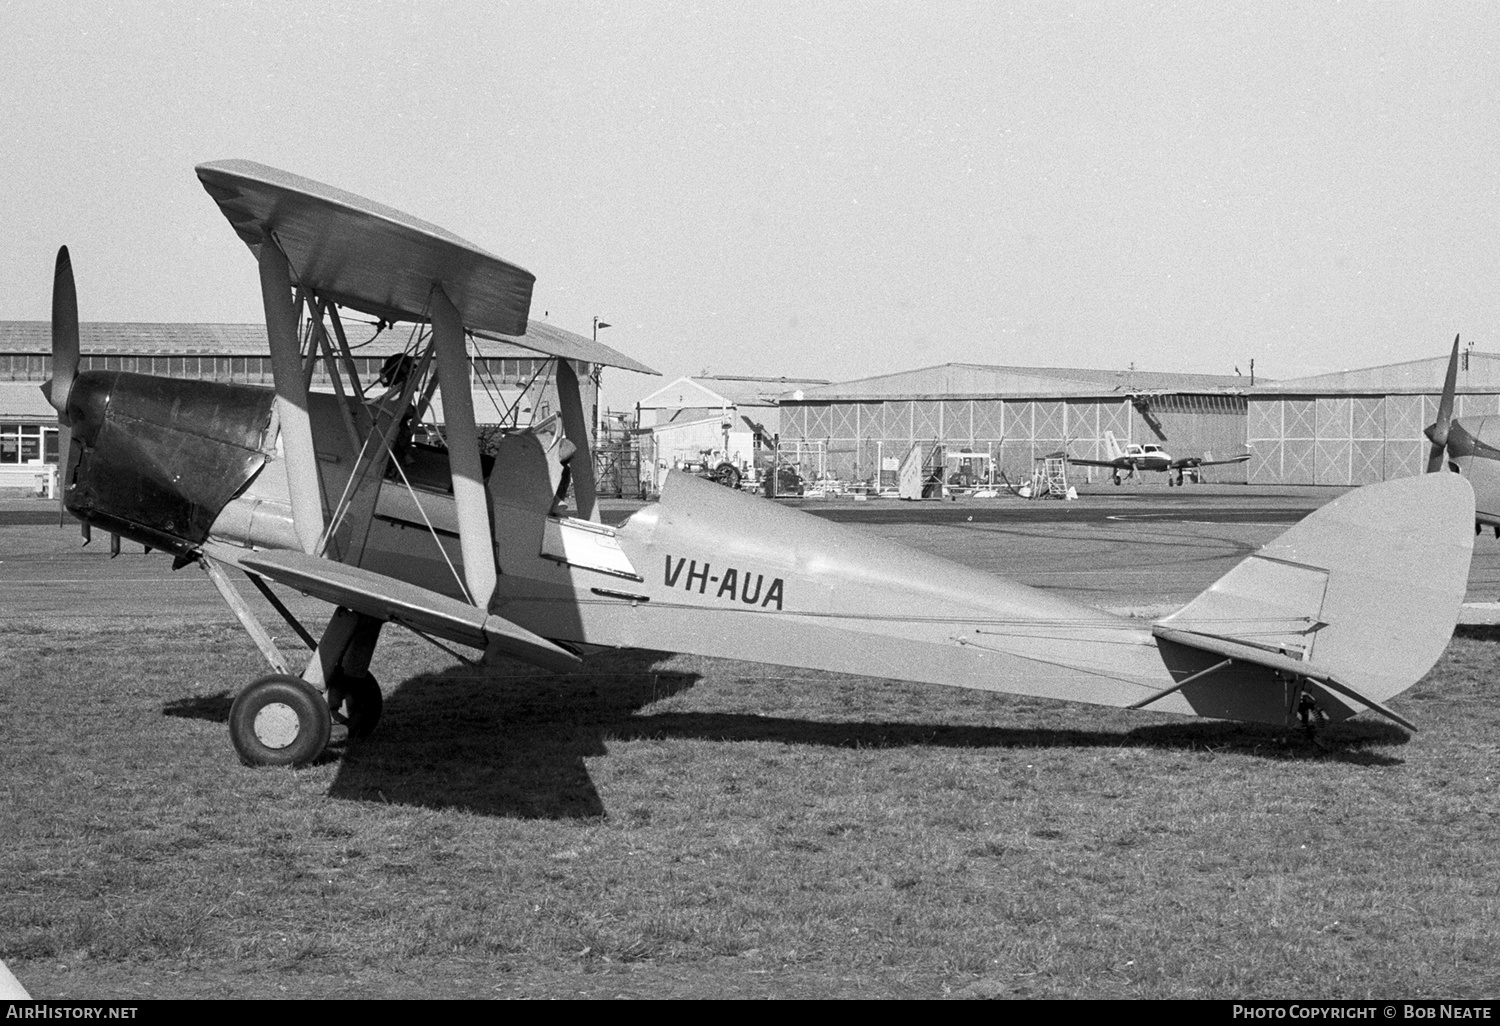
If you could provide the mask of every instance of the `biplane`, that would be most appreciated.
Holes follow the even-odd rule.
[[[1112,469],[1111,479],[1116,486],[1121,484],[1121,472],[1125,470],[1127,479],[1135,477],[1138,471],[1168,472],[1168,486],[1174,483],[1171,475],[1175,472],[1177,485],[1183,485],[1185,475],[1190,475],[1193,481],[1198,481],[1200,467],[1241,463],[1250,460],[1250,454],[1246,453],[1225,459],[1214,459],[1211,453],[1190,457],[1173,457],[1160,444],[1150,443],[1143,444],[1131,443],[1122,447],[1112,432],[1106,432],[1105,436],[1110,454],[1109,460],[1094,460],[1065,456],[1068,463]]]
[[[256,259],[275,388],[179,380],[115,371],[78,372],[78,312],[70,256],[58,253],[53,303],[54,377],[44,388],[69,436],[63,503],[79,519],[203,568],[274,671],[248,683],[233,701],[228,726],[237,753],[249,765],[304,765],[324,751],[336,720],[355,738],[374,730],[383,702],[370,668],[385,625],[566,674],[599,648],[638,647],[1100,704],[1282,725],[1373,712],[1411,728],[1386,702],[1422,677],[1446,648],[1465,592],[1472,544],[1473,493],[1461,475],[1435,474],[1366,487],[1333,501],[1242,562],[1182,609],[1154,622],[1122,618],[682,474],[668,474],[660,498],[615,527],[601,522],[575,361],[641,367],[605,347],[552,347],[561,411],[547,421],[508,431],[485,453],[475,439],[468,340],[524,335],[533,276],[442,229],[359,196],[249,160],[200,164],[197,177]],[[341,311],[413,325],[412,350],[381,391],[355,374]],[[302,657],[283,652],[228,575],[245,573],[309,648]],[[314,636],[272,588],[299,590],[334,607],[326,627]],[[436,396],[442,400],[444,446],[415,426]],[[334,391],[310,391],[311,368],[323,360]]]

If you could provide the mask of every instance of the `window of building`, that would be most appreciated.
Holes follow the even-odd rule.
[[[56,462],[57,447],[57,428],[41,424],[0,424],[0,465],[11,465],[41,462],[45,452],[48,462]]]

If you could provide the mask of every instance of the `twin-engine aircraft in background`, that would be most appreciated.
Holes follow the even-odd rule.
[[[1200,457],[1173,457],[1159,445],[1152,443],[1140,444],[1132,443],[1122,447],[1112,432],[1106,432],[1105,437],[1110,453],[1109,460],[1093,460],[1077,458],[1064,454],[1067,462],[1077,465],[1094,466],[1112,469],[1112,480],[1115,485],[1121,485],[1121,472],[1125,470],[1127,479],[1135,477],[1137,471],[1168,472],[1168,486],[1173,484],[1172,473],[1176,475],[1175,485],[1184,485],[1184,475],[1190,475],[1193,481],[1198,481],[1200,467],[1241,463],[1250,460],[1250,453],[1245,453],[1226,459],[1214,459],[1210,452]]]
[[[78,373],[78,316],[68,251],[59,253],[54,298],[54,377],[45,389],[70,433],[63,501],[79,519],[198,564],[213,581],[275,671],[248,684],[232,703],[229,732],[243,761],[257,765],[307,764],[325,750],[336,715],[356,737],[373,729],[383,702],[369,667],[385,624],[566,673],[598,647],[639,647],[1191,715],[1283,724],[1312,715],[1337,721],[1368,709],[1410,727],[1386,702],[1422,677],[1446,648],[1465,592],[1473,539],[1472,489],[1460,475],[1436,474],[1370,486],[1335,500],[1247,559],[1184,608],[1155,622],[1125,619],[679,473],[668,474],[660,499],[615,528],[600,522],[575,360],[641,367],[603,347],[551,347],[561,416],[506,433],[488,455],[476,441],[466,335],[525,335],[533,276],[439,228],[358,196],[247,160],[200,164],[197,176],[257,261],[275,389],[96,371]],[[382,394],[356,376],[339,309],[414,326],[408,360]],[[300,660],[282,652],[231,583],[229,570],[243,571],[308,644]],[[318,597],[336,608],[317,638],[279,600],[272,583]],[[416,426],[436,394],[441,396],[446,447],[424,444]],[[312,393],[307,382],[322,360],[335,392]],[[573,515],[561,504],[571,484]]]

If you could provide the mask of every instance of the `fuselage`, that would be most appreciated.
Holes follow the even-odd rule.
[[[1169,469],[1173,458],[1159,446],[1153,444],[1139,445],[1133,444],[1127,447],[1124,455],[1115,460],[1116,465],[1123,469],[1162,471]]]
[[[544,438],[525,430],[505,437],[484,469],[500,584],[486,604],[491,611],[556,642],[582,646],[628,646],[732,657],[1120,705],[1173,685],[1172,668],[1158,649],[1148,627],[683,475],[672,475],[661,502],[644,508],[619,528],[570,519],[557,510],[561,465]],[[298,550],[273,393],[270,389],[91,371],[77,378],[68,409],[74,428],[65,492],[66,506],[85,521],[189,560],[209,550],[220,561],[257,550]],[[445,451],[406,442],[382,468],[368,463],[355,401],[314,393],[309,409],[329,532],[320,555],[451,597],[464,597],[456,512]],[[1191,713],[1196,702],[1220,715],[1280,719],[1276,700],[1251,709],[1232,687],[1169,696],[1161,706]]]

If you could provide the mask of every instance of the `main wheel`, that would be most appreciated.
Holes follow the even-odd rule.
[[[340,669],[336,669],[328,683],[327,705],[334,719],[347,725],[349,738],[364,738],[371,734],[379,721],[383,708],[383,697],[375,677],[371,673],[361,677],[348,676]]]
[[[232,704],[229,717],[231,739],[243,762],[252,766],[303,766],[315,760],[326,748],[331,734],[332,718],[324,698],[316,689],[298,677],[277,674],[257,679],[243,689]]]
[[[740,486],[742,478],[741,472],[732,464],[726,462],[719,464],[714,473],[715,480],[727,487],[737,490]]]

